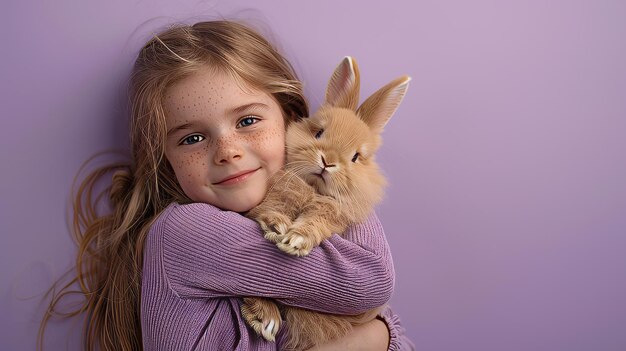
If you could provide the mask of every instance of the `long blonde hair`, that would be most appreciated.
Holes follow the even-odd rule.
[[[57,292],[55,288],[62,278],[55,282],[46,295],[53,294],[40,325],[37,346],[41,350],[47,323],[52,316],[72,317],[86,312],[86,322],[83,329],[84,344],[87,350],[141,350],[140,300],[143,253],[143,246],[151,224],[165,207],[172,202],[186,203],[191,201],[182,190],[165,156],[165,112],[162,101],[166,90],[172,84],[207,65],[226,71],[243,82],[271,94],[280,105],[287,124],[293,119],[308,116],[308,107],[301,84],[289,62],[261,35],[242,24],[230,21],[211,21],[187,25],[174,25],[151,39],[141,49],[135,62],[129,84],[131,161],[114,163],[95,169],[84,178],[73,197],[73,235],[78,247],[75,266],[71,272],[73,278]],[[77,293],[83,295],[85,299],[78,308],[69,312],[60,312],[60,304],[65,297]],[[108,194],[112,211],[104,216],[96,213],[98,199]],[[94,198],[94,187],[102,180],[111,179],[111,185]],[[72,290],[76,283],[81,290]]]

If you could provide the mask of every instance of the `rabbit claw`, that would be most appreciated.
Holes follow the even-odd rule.
[[[259,335],[268,341],[274,342],[282,321],[279,310],[275,303],[261,299],[255,299],[245,298],[241,308],[242,316],[250,327]]]
[[[299,256],[299,257],[308,255],[314,246],[312,242],[309,238],[298,233],[291,229],[288,233],[280,237],[281,241],[277,243],[278,248],[287,253],[292,255]]]
[[[257,221],[261,227],[265,234],[264,235],[265,239],[278,244],[281,240],[280,238],[287,232],[290,225],[291,225],[291,221],[288,217],[281,214],[276,214],[272,215],[265,215],[258,219]]]

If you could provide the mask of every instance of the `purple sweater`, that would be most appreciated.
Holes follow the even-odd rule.
[[[280,350],[284,328],[279,331],[276,343],[267,342],[247,327],[240,314],[241,296],[261,296],[274,298],[284,304],[332,313],[355,314],[383,305],[391,298],[394,282],[393,263],[381,224],[375,214],[362,224],[351,226],[342,237],[336,234],[311,251],[308,256],[299,258],[285,254],[264,238],[257,223],[235,212],[224,211],[205,203],[180,204],[172,203],[159,216],[150,229],[144,250],[141,304],[142,337],[144,350]],[[381,314],[390,329],[390,350],[410,350],[415,348],[406,336],[398,317],[387,307]]]

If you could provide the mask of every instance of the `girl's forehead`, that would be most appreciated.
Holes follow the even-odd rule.
[[[175,83],[165,90],[165,106],[175,106],[178,110],[185,109],[192,109],[218,107],[224,104],[231,104],[241,100],[258,99],[266,100],[271,99],[270,95],[263,91],[255,88],[239,79],[237,79],[231,75],[210,69],[204,69],[190,75]]]
[[[232,115],[232,112],[243,106],[254,104],[271,107],[276,104],[275,108],[279,108],[273,97],[265,92],[246,84],[229,74],[208,68],[197,71],[170,86],[165,92],[164,107],[166,111],[166,124],[174,124],[185,123],[210,116],[221,116]]]
[[[247,95],[258,95],[264,93],[250,85],[228,73],[208,67],[209,68],[202,68],[171,85],[166,91],[166,98],[176,98],[183,99],[193,95],[198,96],[200,95],[205,96],[220,95],[224,93],[231,93],[235,92]]]

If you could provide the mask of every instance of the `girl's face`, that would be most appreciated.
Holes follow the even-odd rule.
[[[269,177],[285,164],[285,127],[282,113],[278,104],[268,93],[252,88],[242,89],[233,77],[206,67],[194,74],[178,82],[167,89],[165,98],[166,122],[168,132],[166,144],[166,157],[175,172],[176,177],[185,194],[194,201],[208,203],[225,210],[240,212],[248,211],[260,203],[266,194]]]

